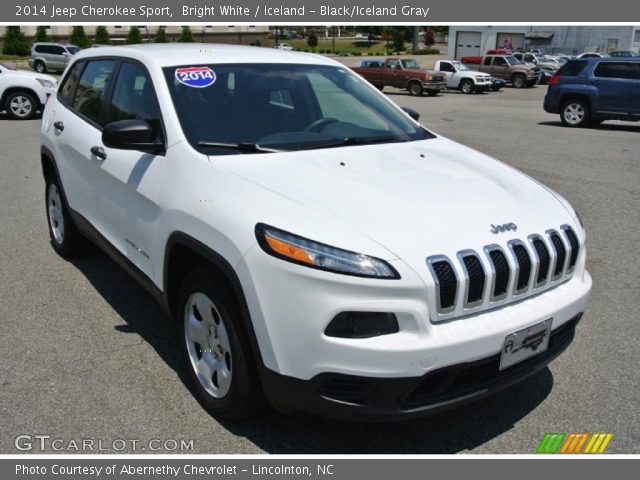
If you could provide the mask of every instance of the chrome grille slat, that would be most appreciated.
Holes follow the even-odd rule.
[[[427,264],[435,283],[435,296],[436,305],[434,321],[448,319],[508,304],[523,297],[527,297],[554,286],[569,279],[575,268],[579,254],[580,240],[570,225],[562,225],[559,230],[551,229],[542,234],[534,234],[522,239],[512,239],[507,242],[506,247],[496,244],[486,245],[479,253],[470,249],[458,251],[453,260],[443,255],[437,255],[427,258]]]

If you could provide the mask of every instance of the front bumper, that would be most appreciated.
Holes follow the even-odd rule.
[[[447,81],[440,81],[436,82],[426,81],[422,83],[423,89],[429,91],[440,91],[445,89],[447,85]]]
[[[304,413],[354,421],[389,421],[414,418],[436,413],[477,400],[506,388],[527,378],[543,368],[568,348],[574,337],[576,327],[581,317],[581,313],[552,331],[547,350],[501,371],[499,369],[500,353],[476,361],[458,364],[435,370],[420,377],[392,378],[361,377],[326,373],[305,381],[267,371],[263,375],[263,386],[268,397],[276,408],[289,413]]]

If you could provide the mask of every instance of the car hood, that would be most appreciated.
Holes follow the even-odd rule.
[[[572,215],[549,190],[527,176],[504,164],[478,152],[441,137],[430,140],[393,144],[334,148],[301,152],[212,157],[211,162],[231,173],[308,208],[310,217],[315,211],[336,219],[348,228],[357,230],[384,247],[392,254],[387,259],[400,258],[411,264],[423,264],[425,257],[436,254],[455,255],[458,251],[471,248],[478,250],[489,244],[500,244],[506,247],[506,242],[514,238],[524,238],[533,233],[543,234],[549,229],[572,223]],[[491,233],[491,225],[502,225],[516,223],[517,232]],[[269,217],[268,206],[260,205],[260,213]],[[290,229],[290,225],[273,225],[281,228]],[[303,231],[292,231],[304,236],[309,234]],[[264,222],[269,223],[269,218],[260,218]]]
[[[17,77],[27,79],[27,78],[32,79],[36,79],[36,78],[49,80],[55,84],[57,83],[56,78],[52,76],[44,74],[39,74],[39,73],[21,70],[12,70],[8,72],[8,76]]]

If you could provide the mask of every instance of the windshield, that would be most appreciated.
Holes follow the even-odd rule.
[[[505,57],[507,61],[508,61],[510,65],[517,65],[521,63],[517,58],[511,55]]]
[[[470,70],[467,66],[460,62],[452,62],[452,63],[457,70],[460,71],[466,71]]]
[[[165,67],[164,73],[180,123],[187,139],[195,148],[208,154],[253,153],[277,150],[300,150],[370,143],[415,141],[434,137],[415,123],[382,96],[363,79],[344,67],[292,64],[222,64],[191,67]]]
[[[404,59],[400,61],[404,69],[419,69],[421,68],[415,59]]]

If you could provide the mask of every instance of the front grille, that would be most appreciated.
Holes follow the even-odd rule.
[[[571,247],[571,250],[568,270],[572,270],[575,266],[577,259],[579,251],[579,243],[577,238],[574,232],[570,227],[567,226],[562,228],[568,240]]]
[[[439,305],[441,310],[449,309],[454,307],[457,295],[458,281],[452,266],[448,260],[436,260],[431,265],[435,277],[439,294]]]
[[[556,254],[556,262],[553,273],[553,277],[555,278],[561,275],[565,263],[566,257],[566,249],[559,235],[555,232],[551,232],[549,235],[551,241],[554,247]]]
[[[534,247],[538,258],[538,269],[536,281],[536,286],[543,285],[547,277],[549,270],[550,262],[551,258],[548,250],[543,240],[539,238],[534,238],[532,241]]]
[[[495,274],[495,280],[492,294],[492,298],[495,299],[506,295],[510,278],[510,271],[508,262],[505,255],[501,250],[496,248],[489,251],[489,256],[491,260]]]
[[[529,281],[532,267],[531,259],[528,252],[523,244],[517,244],[513,246],[513,251],[519,268],[516,289],[516,293],[520,293],[528,288]]]
[[[482,301],[485,283],[485,273],[481,263],[476,254],[474,253],[465,255],[462,258],[465,269],[468,277],[467,298],[466,300],[467,304],[473,304]]]
[[[457,253],[457,264],[443,255],[428,257],[427,263],[435,282],[435,294],[436,304],[434,320],[439,320],[456,315],[466,315],[466,310],[485,309],[519,298],[541,291],[569,278],[577,262],[580,246],[579,239],[571,227],[565,225],[558,231],[549,229],[544,235],[531,235],[525,240],[514,239],[507,242],[508,250],[494,244],[483,248],[481,255],[472,250],[463,250]]]

